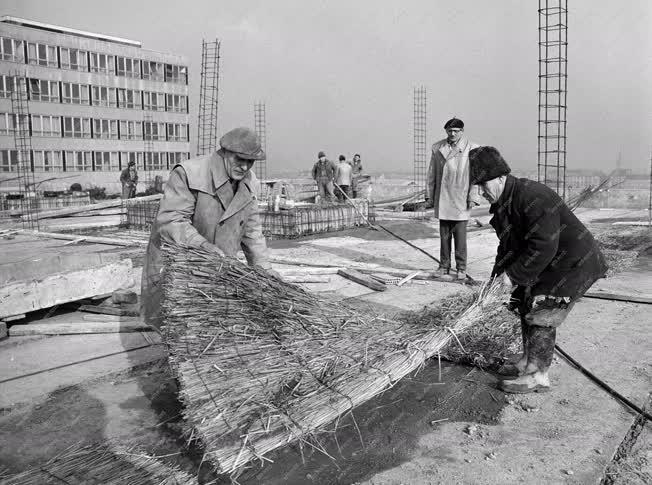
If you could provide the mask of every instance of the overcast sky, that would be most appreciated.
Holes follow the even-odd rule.
[[[428,98],[428,145],[444,137],[442,124],[454,114],[465,121],[468,138],[479,143],[496,146],[513,166],[520,169],[536,168],[537,150],[538,1],[534,0],[395,1],[371,0],[276,0],[272,1],[168,0],[68,0],[64,1],[2,0],[2,13],[143,41],[144,48],[184,54],[189,59],[191,91],[191,126],[195,132],[202,38],[222,40],[220,111],[219,127],[222,132],[239,125],[253,126],[253,102],[260,100],[266,102],[269,172],[311,166],[319,150],[325,150],[331,159],[360,152],[370,172],[413,170],[412,115],[414,86],[425,85]],[[568,168],[613,168],[620,153],[623,167],[646,173],[652,147],[652,1],[569,0]]]

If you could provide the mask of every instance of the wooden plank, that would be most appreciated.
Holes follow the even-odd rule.
[[[107,315],[124,316],[139,316],[139,311],[132,309],[118,307],[99,305],[81,305],[78,310],[84,312],[103,314]]]
[[[346,268],[342,268],[338,270],[338,274],[350,280],[367,287],[376,291],[385,291],[387,288],[385,284],[379,282],[372,278],[353,269]]]
[[[412,279],[419,275],[421,272],[422,271],[417,271],[408,275],[402,279],[397,283],[397,286],[401,286]]]
[[[18,325],[13,325],[9,330],[9,336],[48,335],[64,335],[87,334],[120,333],[126,333],[153,330],[150,326],[141,321],[136,320],[129,322],[90,322],[84,321],[80,322],[54,323],[34,323]]]
[[[281,268],[277,271],[283,276],[302,275],[327,275],[336,274],[341,267],[325,267],[321,268],[317,267],[299,267],[297,268]]]
[[[588,298],[592,298],[610,300],[629,302],[636,303],[648,304],[652,304],[652,295],[638,295],[628,294],[610,293],[599,291],[588,291],[583,296]]]
[[[326,283],[330,282],[330,278],[327,276],[322,276],[316,275],[318,276],[306,275],[295,275],[297,276],[289,275],[282,275],[282,279],[286,282],[291,283]]]
[[[15,283],[0,288],[0,318],[7,316],[16,315],[75,301],[116,290],[120,288],[130,287],[133,282],[131,275],[132,264],[131,259],[127,259],[100,267],[52,275],[42,279]]]
[[[90,243],[105,244],[119,246],[132,246],[137,245],[144,246],[148,244],[148,240],[144,239],[126,239],[91,236],[84,236],[84,241]],[[80,238],[79,235],[72,234],[56,233],[36,231],[21,230],[21,233],[31,235],[38,237],[47,238],[66,240],[70,240],[72,241]]]

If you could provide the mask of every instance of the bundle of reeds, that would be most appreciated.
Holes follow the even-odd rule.
[[[430,321],[391,321],[377,315],[361,314],[342,303],[319,299],[296,286],[279,281],[261,269],[248,267],[234,259],[221,259],[202,250],[170,247],[166,250],[167,261],[163,282],[165,296],[163,306],[165,325],[162,330],[170,352],[170,360],[180,380],[185,419],[192,426],[192,437],[203,441],[207,457],[222,472],[232,473],[253,459],[267,460],[266,453],[295,440],[319,448],[315,434],[347,412],[387,389],[407,374],[419,368],[430,357],[438,353],[453,339],[483,320],[488,308],[495,309],[503,300],[502,288],[495,284],[483,287],[474,295],[453,296],[442,301],[430,314]]]
[[[93,485],[189,485],[198,483],[196,479],[176,468],[168,467],[153,457],[134,449],[116,448],[106,443],[70,448],[56,457],[37,467],[14,475],[0,475],[0,482],[4,485],[84,484]]]

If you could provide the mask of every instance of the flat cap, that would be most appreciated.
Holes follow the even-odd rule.
[[[317,157],[319,158],[324,157],[326,156],[324,151],[320,151],[319,150],[318,155]]]
[[[510,173],[511,169],[500,153],[496,148],[489,146],[476,147],[469,152],[469,173],[470,185],[477,185]]]
[[[464,127],[464,123],[463,121],[455,117],[449,120],[448,120],[444,126],[444,129],[447,130],[450,128],[454,128],[463,129]]]
[[[248,127],[238,127],[228,132],[222,136],[219,142],[220,146],[224,149],[232,152],[236,154],[241,158],[251,160],[263,160],[267,157],[261,147],[260,141],[256,133]]]

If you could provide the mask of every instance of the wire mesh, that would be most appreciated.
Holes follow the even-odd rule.
[[[427,100],[426,89],[423,85],[414,89],[413,98],[413,149],[414,159],[413,180],[416,191],[425,190],[427,181],[427,165],[428,161],[427,156]],[[425,210],[416,206],[413,213],[415,217],[425,217]]]
[[[539,0],[539,67],[538,122],[538,181],[554,189],[562,198],[566,198],[566,146],[567,136],[566,132],[567,90],[567,36],[568,14],[566,0]]]
[[[200,84],[200,96],[198,112],[198,126],[197,155],[202,155],[211,153],[217,149],[219,84],[220,56],[221,41],[217,40],[210,42],[202,41],[202,54]]]

